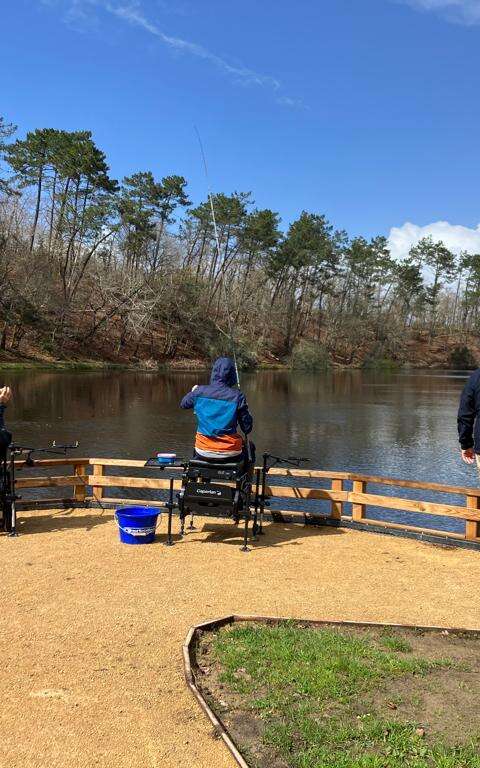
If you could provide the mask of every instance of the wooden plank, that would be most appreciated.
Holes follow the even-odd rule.
[[[453,532],[427,528],[420,526],[396,523],[389,521],[384,521],[367,518],[362,519],[362,524],[376,526],[389,529],[409,531],[417,533],[422,533],[430,535],[456,539],[461,540],[465,538],[463,534]]]
[[[79,478],[79,483],[74,486],[74,497],[77,502],[82,503],[85,501],[86,495],[87,477],[83,474],[84,466],[80,464],[74,464],[74,475]]]
[[[314,499],[334,501],[340,502],[348,500],[348,492],[344,491],[332,491],[328,489],[319,489],[299,487],[279,486],[266,486],[266,495],[272,497],[306,499]]]
[[[348,500],[355,504],[368,505],[411,512],[453,517],[480,521],[480,510],[470,510],[466,507],[427,502],[402,498],[355,492],[349,494]]]
[[[170,483],[169,479],[145,478],[118,476],[97,476],[91,475],[88,479],[88,484],[94,487],[115,487],[152,489],[156,490],[169,488]],[[182,485],[181,480],[175,480],[174,485],[174,489],[180,489]]]
[[[108,497],[104,497],[102,500],[103,503],[110,504],[115,504],[123,506],[128,505],[133,505],[152,506],[161,508],[165,508],[166,502],[148,499],[131,499]],[[90,500],[94,502],[96,501],[92,496]]]
[[[135,460],[129,459],[94,458],[89,459],[91,465],[120,467],[139,468],[145,468],[146,459]],[[183,467],[168,467],[168,470],[179,471],[183,471]],[[158,470],[163,471],[159,464]],[[152,469],[156,469],[156,467],[152,467]]]
[[[463,495],[469,494],[480,497],[480,488],[472,488],[453,486],[427,482],[414,481],[376,476],[370,476],[358,474],[350,474],[349,479],[363,481],[369,484],[379,484],[404,488],[426,490]]]
[[[17,506],[23,511],[34,511],[34,509],[56,509],[59,511],[62,509],[67,508],[71,509],[75,507],[75,500],[70,497],[57,498],[47,497],[48,498],[28,499],[21,499],[17,501]],[[27,504],[30,509],[24,509]]]
[[[361,503],[353,503],[352,508],[352,519],[358,522],[362,522],[365,516],[365,505]],[[348,500],[353,502],[352,496],[356,494],[364,494],[366,490],[367,486],[366,482],[364,481],[355,480],[353,483],[353,494],[351,493],[348,494]]]
[[[34,464],[33,469],[37,467],[41,468],[48,467],[71,466],[77,464],[82,466],[86,466],[90,464],[90,459],[86,458],[67,457],[55,459],[44,459],[38,460],[34,458]],[[16,460],[15,465],[16,469],[21,469],[27,467],[25,460]]]
[[[136,467],[143,468],[146,460],[138,460],[106,458],[90,458],[90,464],[100,466],[115,466]]]
[[[352,478],[349,472],[340,472],[320,470],[301,469],[291,468],[283,468],[275,467],[270,470],[268,474],[272,476],[293,477],[302,477],[316,479],[342,479],[347,480]]]
[[[99,464],[93,464],[93,475],[89,476],[88,484],[92,486],[92,492],[94,496],[99,501],[101,501],[103,494],[103,488],[98,483],[99,478],[103,477],[104,473],[104,469],[103,465]]]
[[[75,475],[71,476],[58,476],[50,477],[24,478],[16,479],[16,488],[37,488],[63,486],[75,486],[79,481],[80,476],[86,483],[87,479],[87,475]]]
[[[343,511],[343,503],[340,501],[332,500],[331,505],[331,519],[341,519]],[[344,481],[341,479],[332,479],[331,484],[332,493],[343,492],[344,486]]]
[[[480,525],[478,521],[466,520],[465,535],[466,540],[476,540],[480,538]],[[467,498],[467,506],[469,509],[478,510],[480,509],[480,500],[477,496],[473,496],[469,495]]]

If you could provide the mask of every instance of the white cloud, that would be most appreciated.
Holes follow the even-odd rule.
[[[419,10],[437,12],[450,21],[467,25],[473,25],[480,24],[480,0],[396,0]]]
[[[423,226],[416,225],[407,221],[403,226],[391,228],[388,239],[392,257],[399,260],[407,256],[411,247],[417,244],[422,238],[430,236],[436,242],[441,241],[455,254],[465,251],[472,254],[480,254],[480,224],[475,228],[470,228],[460,225],[454,225],[444,221],[439,221]]]
[[[282,106],[294,108],[305,108],[304,102],[300,99],[295,99],[288,96],[283,95],[279,95],[276,99],[276,103]]]
[[[260,86],[266,86],[276,91],[280,88],[280,82],[272,77],[261,74],[242,66],[238,67],[230,64],[225,60],[198,44],[179,38],[166,35],[158,26],[147,19],[142,12],[140,4],[136,2],[129,5],[107,4],[106,9],[111,13],[129,23],[140,27],[158,38],[168,47],[206,60],[245,84],[252,84]]]
[[[282,106],[295,108],[303,106],[300,100],[281,94],[281,82],[273,76],[260,73],[242,64],[233,63],[197,43],[167,34],[159,25],[151,20],[144,12],[141,0],[72,0],[39,0],[44,5],[63,8],[63,20],[71,27],[88,31],[99,26],[99,16],[105,12],[127,24],[134,26],[153,36],[163,45],[175,52],[202,59],[228,75],[235,84],[246,86],[251,85],[268,89],[276,94],[275,102]],[[169,3],[164,0],[158,0],[158,8],[163,11],[177,12],[186,15],[188,6]]]

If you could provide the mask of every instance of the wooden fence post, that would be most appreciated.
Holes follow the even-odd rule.
[[[94,481],[95,477],[102,477],[104,474],[104,465],[100,464],[93,464],[93,476],[92,491],[94,495],[94,500],[102,500],[104,491],[103,486],[95,486]]]
[[[360,504],[352,503],[352,520],[360,522],[364,519],[366,506],[365,504]],[[367,483],[364,481],[355,480],[353,483],[353,493],[362,493],[362,494],[366,492]]]
[[[331,501],[331,518],[333,519],[340,520],[342,516],[343,510],[343,503],[340,501]],[[331,486],[332,493],[333,492],[343,491],[344,487],[343,479],[332,479]]]
[[[82,479],[79,483],[74,485],[74,496],[75,502],[84,503],[86,498],[86,481]],[[73,467],[75,476],[80,476],[85,474],[85,466],[82,464],[74,464]]]
[[[465,524],[465,538],[468,540],[477,540],[480,536],[480,525],[478,521],[471,521],[467,520]],[[478,496],[467,496],[467,506],[469,509],[473,509],[477,510],[480,509],[480,500]]]

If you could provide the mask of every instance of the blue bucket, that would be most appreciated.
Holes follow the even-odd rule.
[[[115,514],[115,519],[118,525],[120,537],[120,541],[126,544],[136,545],[153,543],[155,537],[155,533],[159,511],[148,507],[132,506],[118,509]]]

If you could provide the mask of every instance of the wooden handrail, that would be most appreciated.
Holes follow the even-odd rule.
[[[446,485],[432,482],[407,480],[399,478],[392,478],[340,471],[318,470],[273,467],[269,472],[270,476],[307,478],[314,479],[357,481],[366,483],[442,492],[463,495],[467,495],[480,497],[480,488]],[[89,462],[96,465],[120,467],[145,468],[145,460],[98,458],[91,458]],[[178,467],[172,467],[168,470],[182,470]]]
[[[82,474],[76,475],[70,476],[39,477],[25,478],[20,478],[16,479],[16,488],[21,489],[47,487],[54,487],[75,486],[81,483],[85,486],[88,480],[88,476]]]
[[[146,459],[140,460],[127,459],[95,458],[89,458],[89,464],[94,465],[107,467],[111,466],[116,467],[145,468]],[[169,471],[182,471],[182,467],[168,467]],[[160,464],[157,468],[161,468]],[[152,468],[156,470],[156,467]]]
[[[382,496],[374,494],[351,492],[348,500],[355,504],[366,505],[405,511],[423,514],[427,514],[452,517],[457,517],[470,520],[480,520],[480,510],[475,510],[465,507],[413,500],[398,497]]]
[[[88,466],[92,461],[88,458],[64,457],[56,459],[39,459],[41,460],[34,459],[33,465],[28,465],[25,460],[15,460],[15,467],[19,469],[26,468],[47,467],[72,466],[76,465],[81,466]]]
[[[87,484],[97,488],[113,487],[126,488],[140,488],[154,490],[161,490],[169,488],[170,482],[168,479],[151,478],[104,475],[89,475]],[[174,489],[181,489],[181,480],[179,479],[174,481]]]
[[[275,467],[269,472],[272,477],[293,478],[330,481],[330,488],[307,487],[292,485],[268,485],[265,492],[269,498],[325,501],[330,503],[330,517],[335,520],[350,519],[367,527],[374,525],[395,530],[406,530],[480,542],[480,488],[475,488],[365,475],[358,473]],[[86,499],[98,500],[103,498],[108,503],[133,503],[130,499],[104,498],[104,490],[110,488],[142,489],[148,491],[160,491],[168,489],[171,480],[163,476],[139,477],[104,473],[108,467],[124,467],[128,469],[145,469],[145,460],[106,458],[64,458],[35,460],[34,468],[57,468],[61,466],[74,467],[74,474],[49,477],[30,476],[17,478],[17,487],[21,489],[73,486],[75,500],[80,503]],[[415,520],[408,524],[385,520],[377,520],[366,514],[369,507],[383,508],[417,514],[435,515],[465,521],[465,533],[443,531],[423,527]],[[373,492],[368,486],[379,485],[402,489],[422,490],[465,497],[465,505],[419,500]],[[318,512],[306,510],[292,510],[287,513],[295,517],[304,516],[315,517]],[[347,503],[352,505],[351,518],[346,514],[343,506]],[[163,507],[165,502],[151,498],[148,502]],[[174,480],[174,489],[182,487],[180,477]],[[20,469],[26,465],[23,460],[15,463]],[[352,482],[352,490],[345,488],[346,482]],[[92,488],[93,496],[87,495],[88,486]]]

